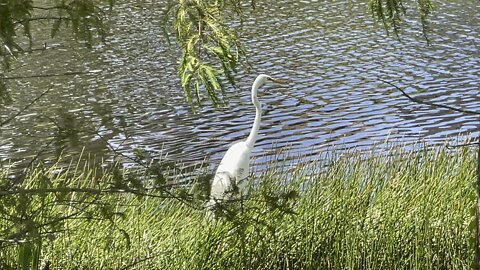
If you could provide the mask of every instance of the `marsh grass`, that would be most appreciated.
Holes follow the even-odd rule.
[[[260,176],[248,199],[232,204],[229,208],[233,214],[216,220],[206,218],[205,211],[196,209],[177,200],[140,196],[133,194],[108,194],[96,199],[96,204],[88,213],[64,221],[55,233],[43,238],[40,259],[49,262],[51,269],[464,269],[470,267],[474,257],[473,230],[475,195],[475,155],[465,148],[447,152],[443,147],[415,152],[391,150],[382,154],[368,155],[357,152],[332,154],[326,167],[324,160],[296,166],[286,179],[285,174],[275,169],[267,171]],[[18,245],[3,243],[0,252],[13,266],[18,250]],[[68,186],[98,182],[88,179],[88,172],[77,173],[77,183],[70,181]],[[55,211],[72,211],[70,204],[55,208]],[[102,216],[102,206],[111,209],[108,216]]]

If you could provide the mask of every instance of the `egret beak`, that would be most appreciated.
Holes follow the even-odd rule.
[[[277,78],[268,77],[269,80],[275,83],[284,84],[288,84],[289,82],[289,80],[275,79]]]

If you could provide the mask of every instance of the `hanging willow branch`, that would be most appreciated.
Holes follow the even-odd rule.
[[[401,19],[405,14],[407,10],[405,3],[405,0],[369,0],[369,4],[373,17],[377,19],[382,22],[387,32],[387,34],[392,27],[396,36],[398,37],[399,28],[401,21]],[[430,0],[416,0],[417,8],[420,14],[420,18],[424,35],[426,39],[427,37],[426,33],[427,29],[427,23],[426,19],[428,15],[433,10],[433,6]]]
[[[10,63],[10,59],[20,53],[31,51],[34,40],[31,34],[31,23],[40,21],[42,22],[49,22],[52,24],[50,33],[52,37],[56,35],[62,26],[71,27],[74,37],[78,40],[83,41],[85,46],[91,47],[92,40],[99,38],[103,42],[106,34],[106,30],[104,22],[107,16],[105,12],[106,7],[112,8],[113,0],[63,0],[53,1],[57,4],[53,6],[35,6],[32,0],[19,0],[17,1],[0,1],[0,57],[0,61],[3,65],[3,69],[8,70]],[[29,42],[29,45],[22,44],[18,36],[26,36]],[[48,15],[41,14],[42,11],[48,11]],[[44,5],[49,5],[47,1]]]
[[[223,14],[228,12],[232,12],[242,17],[243,12],[241,0],[222,0],[214,1],[192,0],[172,0],[165,12],[163,25],[164,33],[168,40],[168,30],[172,31],[182,51],[178,72],[187,101],[200,103],[203,88],[209,98],[215,105],[219,105],[220,101],[218,93],[223,90],[219,77],[224,77],[233,86],[235,82],[233,74],[238,64],[245,56],[245,52],[233,31],[225,24]]]

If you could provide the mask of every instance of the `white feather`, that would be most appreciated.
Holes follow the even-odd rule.
[[[245,192],[247,182],[246,179],[249,175],[249,166],[251,153],[258,135],[261,119],[261,105],[257,96],[258,88],[264,84],[268,80],[276,81],[269,76],[261,74],[257,77],[252,86],[252,103],[254,104],[256,111],[255,119],[252,128],[248,137],[245,141],[238,142],[232,145],[227,151],[221,161],[217,169],[212,183],[210,195],[210,200],[207,205],[210,209],[222,201],[231,198],[234,193],[235,187],[238,187],[238,190],[241,195]]]

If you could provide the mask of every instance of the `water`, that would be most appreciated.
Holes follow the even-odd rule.
[[[61,155],[67,158],[81,152],[107,158],[112,148],[126,156],[132,156],[136,148],[143,148],[157,159],[184,163],[186,167],[206,161],[214,168],[230,144],[247,137],[255,114],[250,98],[250,86],[257,74],[264,73],[292,81],[288,86],[270,85],[263,88],[260,95],[265,113],[254,153],[257,170],[261,170],[267,161],[278,158],[280,149],[287,148],[290,155],[315,157],[323,150],[333,148],[367,148],[386,140],[408,144],[423,140],[430,144],[442,143],[447,137],[464,136],[479,136],[479,117],[411,103],[396,90],[378,79],[389,80],[418,98],[480,112],[480,91],[478,87],[480,72],[480,3],[466,0],[440,1],[430,21],[429,46],[423,36],[420,23],[411,8],[398,40],[394,35],[387,35],[381,24],[375,25],[365,1],[280,1],[259,1],[256,8],[242,25],[235,21],[236,30],[248,50],[252,69],[241,69],[237,74],[238,88],[226,87],[227,106],[216,110],[208,102],[194,114],[185,102],[176,73],[177,50],[167,45],[160,28],[163,3],[118,2],[110,22],[110,34],[105,45],[96,45],[92,50],[80,48],[65,29],[60,39],[47,39],[47,50],[23,56],[15,62],[9,76],[40,74],[55,74],[80,71],[86,73],[73,76],[8,80],[14,103],[6,108],[0,108],[2,119],[20,109],[49,87],[51,91],[22,115],[0,129],[0,159],[21,167],[40,152],[39,159]],[[75,136],[67,132],[73,128]]]

